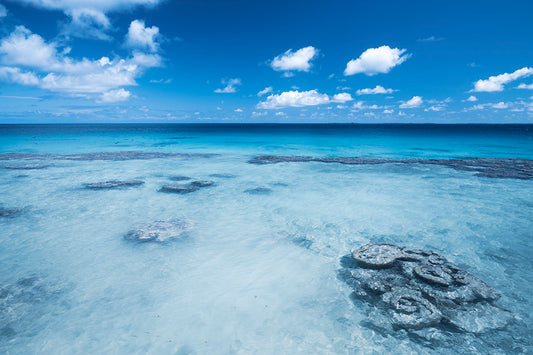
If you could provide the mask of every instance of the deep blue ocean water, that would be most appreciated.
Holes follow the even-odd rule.
[[[529,159],[533,159],[533,125],[132,125],[32,126],[0,125],[0,217],[0,353],[159,353],[163,354],[302,353],[526,353],[532,351],[533,257],[533,173]],[[436,251],[456,265],[480,277],[501,293],[497,305],[513,316],[502,326],[490,314],[476,319],[480,332],[436,331],[431,342],[400,330],[389,332],[368,325],[369,308],[351,297],[352,288],[337,277],[342,257],[365,244],[383,242]],[[258,155],[395,159],[374,164],[350,164],[309,161],[253,164],[249,161]],[[131,230],[152,228],[155,221],[182,221],[168,231],[176,239],[142,242],[123,238]],[[190,181],[213,181],[212,185],[183,194],[160,192],[162,186],[189,186]],[[87,184],[136,180],[144,184],[101,189],[87,188]],[[471,158],[489,158],[485,161],[460,165]],[[179,175],[192,180],[176,181]]]

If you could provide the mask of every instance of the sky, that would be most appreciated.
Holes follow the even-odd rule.
[[[0,123],[387,123],[533,123],[533,0],[486,1],[410,1],[222,0],[0,0]]]

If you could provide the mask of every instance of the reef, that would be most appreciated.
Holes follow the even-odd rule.
[[[127,240],[141,242],[165,242],[170,240],[184,237],[186,233],[193,227],[191,222],[179,219],[169,219],[167,220],[158,220],[150,223],[140,224],[135,227],[123,236]]]
[[[265,187],[258,187],[256,188],[248,189],[244,191],[246,193],[256,195],[267,195],[272,193],[273,191],[272,189]]]
[[[23,209],[19,208],[9,208],[0,206],[0,217],[14,217],[21,213]]]
[[[191,180],[191,178],[187,176],[177,175],[179,176],[173,176],[169,177],[170,180],[177,181],[184,181]]]
[[[144,184],[144,181],[136,180],[123,181],[117,180],[109,180],[109,181],[93,183],[86,184],[85,187],[89,189],[110,189],[114,188],[125,187],[138,186]]]
[[[210,180],[195,180],[188,184],[182,185],[165,185],[161,187],[160,192],[174,193],[183,194],[194,192],[202,188],[208,187],[214,185],[214,182]]]
[[[37,276],[29,276],[21,279],[11,284],[0,284],[0,341],[18,336],[22,334],[29,335],[41,331],[41,318],[52,312],[52,308],[57,312],[57,301],[62,291],[59,286],[49,283]]]
[[[30,170],[43,169],[48,167],[52,165],[50,164],[25,164],[21,165],[9,165],[5,166],[6,169],[19,170]]]
[[[410,250],[404,247],[391,244],[369,244],[342,258],[340,264],[344,267],[338,271],[338,277],[353,288],[352,299],[366,311],[368,318],[361,324],[385,335],[406,335],[415,340],[430,345],[444,345],[456,342],[458,337],[471,335],[475,339],[482,335],[490,336],[491,333],[505,329],[515,321],[512,313],[495,303],[501,296],[494,288],[471,273],[455,266],[438,253],[419,249]]]
[[[173,153],[151,152],[127,151],[117,151],[115,152],[101,152],[63,155],[59,154],[42,154],[20,153],[6,153],[0,154],[0,160],[15,160],[28,159],[41,160],[45,159],[56,160],[93,161],[98,160],[115,161],[140,160],[177,157],[178,158],[209,158],[219,155],[217,154],[189,153]]]
[[[478,157],[455,159],[425,159],[421,158],[399,159],[376,158],[354,157],[328,157],[320,158],[308,156],[281,156],[265,155],[263,156],[256,156],[248,162],[252,164],[272,164],[286,162],[309,162],[336,163],[352,165],[398,164],[420,164],[445,166],[456,170],[465,171],[473,171],[478,176],[493,178],[510,178],[528,180],[533,179],[533,159],[499,158],[476,158]]]

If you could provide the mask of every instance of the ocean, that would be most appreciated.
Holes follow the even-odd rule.
[[[0,125],[0,352],[12,354],[34,353],[61,354],[83,353],[222,354],[521,353],[533,352],[533,132],[533,125],[195,125]],[[492,300],[477,291],[467,300],[454,297],[468,287],[453,280],[453,285],[427,284],[414,276],[409,290],[440,309],[438,321],[410,326],[396,320],[397,314],[411,314],[413,310],[395,311],[385,296],[399,279],[391,272],[415,261],[397,261],[392,268],[367,270],[383,290],[376,292],[355,265],[346,262],[353,251],[373,242],[436,252],[458,268],[484,281],[499,294]],[[424,291],[432,286],[439,294]]]

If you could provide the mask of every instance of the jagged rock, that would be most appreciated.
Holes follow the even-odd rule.
[[[163,242],[181,237],[192,228],[191,222],[178,219],[170,219],[168,220],[158,220],[150,223],[140,224],[124,235],[124,238],[128,240],[140,242]]]
[[[390,244],[370,244],[362,248],[353,252],[352,256],[357,262],[363,266],[367,267],[378,268],[383,268],[390,267],[402,253],[403,248]]]
[[[120,187],[138,186],[144,184],[144,181],[136,180],[125,181],[113,180],[109,180],[109,181],[94,183],[90,183],[85,185],[86,188],[91,189],[108,189]]]
[[[478,334],[504,328],[515,320],[512,313],[503,309],[494,303],[500,296],[495,289],[474,275],[453,265],[438,253],[419,249],[413,250],[391,244],[380,243],[367,245],[340,259],[342,268],[338,273],[339,278],[353,288],[352,297],[368,305],[370,318],[361,324],[386,334],[395,334],[399,336],[406,331],[408,336],[424,343],[432,344],[437,341],[441,344],[454,342],[442,340],[459,331],[468,334]]]

